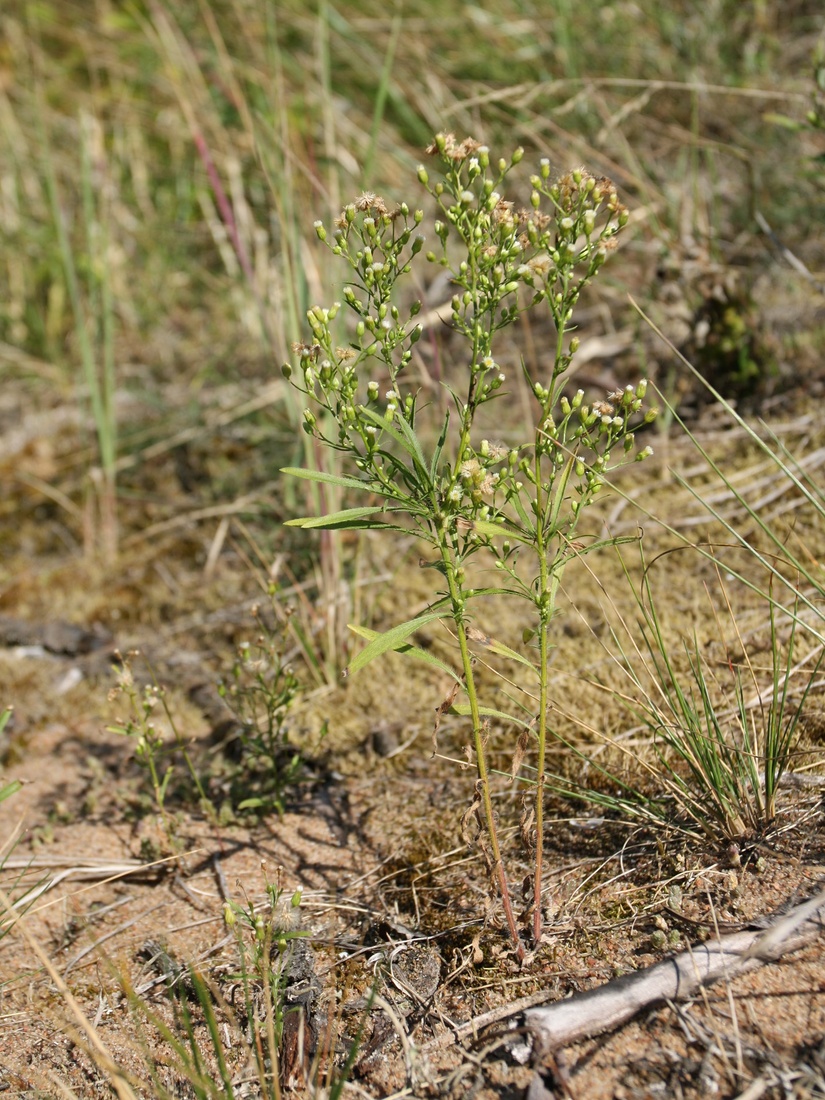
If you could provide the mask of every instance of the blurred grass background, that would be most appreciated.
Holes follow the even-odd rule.
[[[0,396],[0,605],[32,614],[54,607],[55,589],[63,589],[67,615],[79,598],[77,580],[56,583],[54,569],[83,560],[109,588],[83,618],[149,615],[147,560],[192,568],[185,588],[201,593],[227,556],[264,583],[283,562],[282,582],[314,568],[276,522],[294,508],[277,468],[309,457],[278,368],[304,330],[304,309],[337,295],[312,227],[364,188],[419,202],[413,171],[434,131],[449,130],[483,139],[498,153],[524,144],[528,163],[546,156],[558,172],[578,163],[613,177],[633,214],[628,240],[581,316],[583,337],[605,341],[589,377],[597,385],[649,373],[678,400],[690,400],[687,387],[626,303],[631,291],[674,341],[733,395],[760,404],[809,373],[813,394],[823,344],[821,299],[814,284],[823,267],[821,135],[803,125],[813,91],[814,58],[822,40],[822,11],[814,2],[586,2],[519,0],[333,4],[241,0],[119,3],[30,0],[0,14],[0,367],[4,382]],[[341,555],[323,556],[319,588],[335,583]],[[776,249],[778,240],[812,273],[810,281],[788,267]],[[541,355],[542,332],[524,328],[524,354]],[[177,604],[182,574],[165,578],[165,603]],[[759,213],[777,236],[769,239],[756,225]]]

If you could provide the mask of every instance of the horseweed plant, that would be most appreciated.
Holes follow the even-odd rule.
[[[415,301],[402,320],[397,289],[424,248],[423,213],[403,203],[391,211],[379,196],[365,193],[345,208],[332,233],[316,222],[317,235],[350,270],[342,297],[355,322],[348,346],[337,347],[332,330],[342,303],[308,311],[312,342],[296,346],[299,372],[286,365],[283,372],[305,396],[304,430],[351,461],[356,477],[292,468],[283,472],[369,494],[370,504],[290,523],[308,528],[409,530],[395,520],[403,514],[436,555],[444,586],[426,612],[380,635],[354,627],[369,643],[348,666],[351,674],[385,651],[403,650],[451,674],[455,686],[442,709],[470,716],[477,778],[473,802],[464,817],[464,832],[478,841],[519,959],[525,956],[501,856],[486,746],[490,717],[504,718],[522,728],[514,759],[514,775],[532,740],[537,757],[535,801],[521,825],[533,858],[532,899],[523,918],[537,944],[542,933],[542,845],[551,620],[566,563],[605,542],[574,540],[581,520],[611,470],[652,453],[636,447],[632,426],[655,417],[643,408],[644,382],[587,405],[582,391],[565,395],[565,376],[579,343],[571,334],[573,313],[583,287],[599,272],[628,218],[611,182],[579,168],[552,182],[547,160],[531,178],[530,208],[517,211],[502,195],[503,184],[524,155],[522,149],[495,163],[484,145],[440,133],[428,150],[440,167],[438,182],[420,165],[417,178],[437,204],[436,248],[425,259],[446,269],[457,291],[452,300],[452,327],[467,343],[464,391],[447,386],[452,402],[429,449],[416,424],[420,394],[406,374],[422,331],[415,319],[421,304]],[[530,722],[480,705],[470,645],[481,634],[471,624],[470,602],[481,596],[518,597],[530,606],[529,657],[496,643],[496,651],[529,667],[537,683],[538,711]],[[482,407],[505,394],[506,376],[495,356],[496,337],[525,311],[544,305],[555,324],[555,347],[539,378],[523,361],[521,367],[536,402],[530,442],[508,446],[481,438],[477,418]],[[417,629],[440,618],[453,621],[461,659],[460,672],[406,642]],[[501,580],[492,587],[472,587],[466,566],[483,550],[491,556]],[[519,559],[526,555],[533,564],[526,580]]]

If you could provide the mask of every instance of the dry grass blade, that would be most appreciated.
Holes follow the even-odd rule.
[[[90,1052],[96,1064],[110,1083],[120,1100],[139,1100],[138,1095],[124,1073],[119,1067],[103,1042],[94,1026],[83,1011],[78,1001],[39,943],[26,926],[25,919],[17,913],[11,901],[4,891],[0,890],[0,902],[11,923],[14,930],[18,931],[46,971],[62,997],[76,1024],[88,1042]]]
[[[3,869],[22,871],[63,867],[57,873],[41,882],[13,902],[13,909],[29,908],[35,900],[53,889],[62,882],[69,879],[89,880],[95,885],[102,885],[128,877],[137,878],[145,876],[154,869],[179,860],[180,856],[173,856],[149,863],[136,860],[115,861],[89,858],[83,860],[57,856],[44,858],[11,857],[4,862]],[[49,902],[38,907],[38,911],[53,903]]]

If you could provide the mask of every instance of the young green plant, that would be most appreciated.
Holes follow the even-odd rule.
[[[820,672],[825,654],[820,644],[798,659],[799,601],[784,609],[767,597],[767,667],[758,669],[742,636],[720,575],[719,584],[740,655],[737,659],[726,645],[724,658],[713,665],[695,636],[677,646],[667,638],[652,584],[652,568],[641,555],[643,580],[634,591],[643,639],[642,646],[626,646],[614,635],[620,649],[616,658],[633,689],[621,699],[653,736],[659,783],[664,789],[665,801],[712,842],[760,842],[775,826],[780,781],[789,770],[806,703],[821,685]]]
[[[215,810],[206,793],[187,742],[179,730],[168,704],[165,691],[152,674],[152,683],[144,685],[142,691],[136,683],[132,668],[132,659],[140,655],[135,650],[124,657],[119,655],[119,662],[114,668],[117,680],[109,695],[110,703],[121,697],[126,700],[127,717],[116,721],[108,729],[132,739],[136,761],[148,771],[157,808],[171,849],[175,850],[177,843],[174,820],[165,804],[170,782],[176,772],[178,757],[182,760],[197,793],[201,810],[210,818],[215,819]],[[158,712],[162,715],[161,722],[167,727],[172,736],[159,727]]]
[[[304,756],[289,744],[287,726],[289,712],[300,690],[300,684],[284,654],[292,610],[280,610],[285,622],[272,626],[257,604],[252,612],[257,630],[254,640],[241,642],[230,675],[219,686],[219,693],[237,720],[238,760],[232,775],[232,787],[241,797],[232,799],[233,809],[285,813],[286,793],[300,781],[305,770]],[[273,585],[269,593],[274,610],[277,594]]]
[[[518,148],[509,160],[493,161],[485,145],[440,134],[428,151],[439,166],[436,181],[420,166],[417,177],[438,207],[433,229],[438,247],[424,253],[423,213],[403,203],[391,210],[380,197],[367,192],[346,207],[332,232],[316,222],[316,232],[349,271],[342,298],[355,323],[348,346],[337,347],[332,328],[342,304],[309,310],[310,342],[296,346],[299,370],[283,370],[305,397],[304,430],[350,462],[352,477],[290,467],[287,473],[362,493],[369,502],[328,515],[289,521],[304,528],[408,531],[410,524],[435,555],[442,586],[425,613],[374,637],[349,665],[352,674],[386,651],[404,650],[449,673],[455,683],[451,711],[470,717],[477,782],[463,825],[482,849],[517,955],[525,954],[502,860],[486,744],[492,716],[521,726],[513,773],[532,742],[537,759],[534,805],[523,830],[533,841],[532,899],[525,915],[535,944],[542,935],[543,806],[548,728],[548,670],[552,623],[560,581],[568,561],[605,543],[579,534],[581,519],[614,468],[650,455],[650,448],[637,449],[632,426],[655,415],[643,409],[644,382],[587,405],[582,390],[568,397],[565,378],[578,345],[571,323],[581,292],[604,264],[628,218],[611,182],[579,168],[553,182],[547,160],[531,178],[530,206],[519,211],[504,195],[504,184],[524,155]],[[418,300],[403,312],[401,290],[417,256],[446,269],[455,288],[451,312],[452,329],[464,340],[463,381],[447,388],[452,406],[428,436],[418,388],[408,372],[420,334]],[[501,653],[527,667],[536,684],[537,712],[530,722],[481,705],[470,645],[478,633],[472,625],[471,604],[480,597],[517,598],[528,606],[530,656],[499,645]],[[534,400],[534,420],[524,441],[507,445],[482,437],[482,409],[506,394],[506,376],[496,357],[500,335],[527,310],[547,309],[555,327],[555,342],[537,377],[521,363]],[[459,645],[460,669],[453,669],[407,642],[417,629],[442,618],[451,621]],[[475,587],[468,568],[483,552],[491,557],[500,579],[492,586]]]

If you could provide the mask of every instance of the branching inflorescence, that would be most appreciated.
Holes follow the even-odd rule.
[[[500,645],[499,652],[531,668],[538,707],[532,720],[511,719],[522,730],[515,758],[520,761],[531,747],[537,759],[534,803],[522,826],[533,856],[532,896],[524,916],[534,943],[542,937],[543,794],[547,741],[549,632],[563,570],[572,558],[605,543],[576,539],[581,518],[615,468],[651,455],[650,447],[638,448],[633,430],[656,415],[644,407],[645,381],[587,405],[583,391],[566,394],[568,370],[579,344],[571,323],[581,292],[604,264],[628,218],[612,183],[579,167],[552,183],[547,160],[531,178],[530,206],[518,210],[503,194],[508,175],[523,159],[523,150],[493,164],[486,146],[440,133],[429,150],[440,170],[436,182],[422,165],[417,177],[438,205],[433,228],[438,247],[424,253],[423,213],[404,204],[392,209],[378,196],[368,192],[346,207],[332,232],[316,222],[316,234],[350,270],[341,303],[308,311],[312,340],[296,347],[299,372],[285,365],[284,372],[307,398],[303,428],[348,461],[351,475],[290,468],[289,473],[368,494],[369,504],[291,523],[308,527],[409,530],[409,521],[436,553],[444,586],[425,613],[380,635],[358,631],[372,640],[349,665],[352,673],[387,650],[412,649],[407,640],[422,624],[443,618],[453,620],[461,658],[458,670],[430,659],[452,677],[467,701],[451,708],[471,719],[477,790],[464,824],[484,854],[518,955],[525,956],[502,860],[485,744],[491,709],[481,706],[474,678],[470,603],[478,597],[517,597],[530,605],[529,656]],[[428,446],[417,424],[419,389],[408,371],[421,333],[418,301],[402,312],[398,288],[419,254],[447,270],[455,290],[451,305],[452,327],[466,342],[464,383],[448,387],[452,403]],[[523,443],[505,445],[479,436],[478,411],[506,393],[507,376],[496,359],[497,335],[527,310],[547,308],[555,326],[555,344],[536,375],[523,361],[521,367],[535,401],[535,418]],[[482,550],[491,555],[500,579],[493,587],[472,587],[466,563]],[[344,307],[355,319],[345,347],[338,346],[334,332]],[[519,559],[530,558],[527,574]]]

